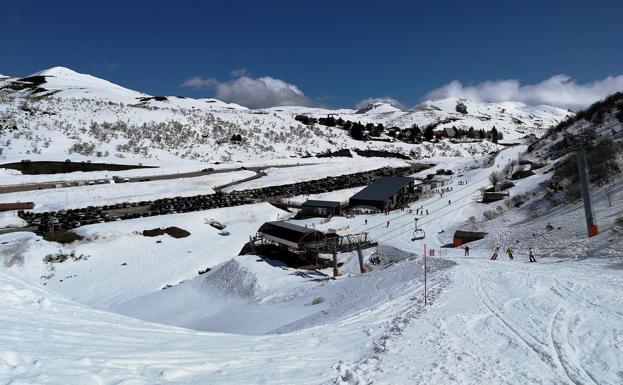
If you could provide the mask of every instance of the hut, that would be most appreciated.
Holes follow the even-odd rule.
[[[34,203],[32,202],[12,202],[10,203],[0,203],[0,212],[4,211],[25,210],[29,210],[34,208]]]
[[[483,191],[482,203],[490,203],[502,200],[506,198],[510,195],[508,192],[502,191],[485,191],[484,193]]]
[[[453,246],[458,247],[466,243],[482,239],[488,234],[485,232],[470,231],[462,230],[458,230],[454,232],[453,241]]]
[[[308,217],[327,217],[331,216],[340,215],[341,203],[334,201],[312,200],[308,200],[302,204],[301,209],[301,215]]]
[[[415,179],[410,177],[381,177],[350,198],[349,203],[350,207],[361,206],[372,207],[381,210],[391,210],[399,207],[409,202],[412,198],[414,193]]]
[[[450,138],[454,138],[457,136],[457,132],[456,128],[452,127],[445,127],[443,130],[443,135],[446,137]]]

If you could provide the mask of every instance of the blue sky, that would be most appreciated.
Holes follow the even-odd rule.
[[[261,77],[260,88],[251,88],[257,99],[277,87],[278,94],[272,95],[278,104],[281,93],[304,94],[306,103],[348,108],[369,97],[392,97],[411,107],[435,89],[439,95],[467,92],[464,87],[474,85],[471,95],[478,97],[483,81],[515,78],[518,91],[507,96],[531,101],[520,87],[539,84],[555,75],[569,75],[558,87],[588,87],[587,83],[602,80],[601,86],[617,87],[622,78],[606,78],[623,74],[623,1],[424,1],[253,1],[55,1],[1,0],[0,5],[0,74],[23,75],[57,65],[102,77],[124,86],[153,94],[200,96],[219,95],[234,101]],[[441,88],[454,80],[459,80],[462,87]],[[263,77],[282,80],[280,84],[267,83]],[[233,84],[242,75],[251,81]],[[495,99],[495,88],[483,97]],[[194,77],[193,87],[181,85]]]

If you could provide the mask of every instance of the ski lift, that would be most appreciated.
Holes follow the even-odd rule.
[[[424,230],[420,228],[418,228],[417,221],[418,219],[416,218],[414,219],[415,223],[415,227],[413,232],[412,241],[421,240],[425,238],[426,234]]]

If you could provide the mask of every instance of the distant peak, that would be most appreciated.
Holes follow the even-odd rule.
[[[359,108],[356,112],[358,114],[364,114],[370,112],[390,112],[401,111],[401,109],[388,102],[372,102],[368,104]]]
[[[32,75],[45,76],[61,76],[74,75],[78,75],[78,73],[77,72],[65,67],[60,66],[56,66],[51,68],[40,71]]]

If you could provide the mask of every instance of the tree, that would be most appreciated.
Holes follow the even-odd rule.
[[[476,134],[474,130],[474,126],[470,127],[467,133],[467,136],[470,138],[474,139],[476,136]]]
[[[498,142],[498,132],[494,125],[491,131],[492,142],[497,144]]]
[[[425,128],[424,135],[425,140],[430,141],[433,139],[434,135],[433,126],[431,125],[429,125]]]
[[[356,140],[363,140],[364,138],[364,133],[365,129],[363,125],[359,123],[354,123],[356,124],[353,124],[350,133],[351,131],[351,137]]]
[[[336,125],[336,119],[332,116],[327,116],[326,120],[325,125],[329,127],[335,127]]]

